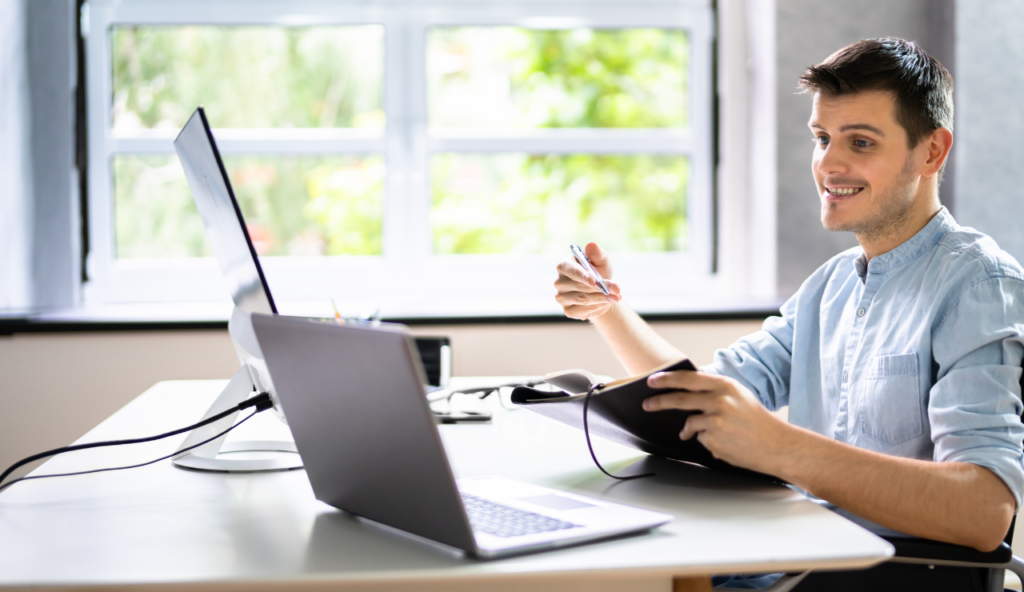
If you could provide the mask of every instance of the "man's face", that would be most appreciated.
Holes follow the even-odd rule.
[[[910,216],[920,184],[920,170],[925,156],[908,147],[906,131],[895,119],[895,100],[890,93],[879,91],[866,91],[860,93],[835,97],[815,93],[809,126],[814,137],[815,147],[812,160],[812,169],[822,203],[821,216],[823,226],[828,230],[854,232],[862,240],[875,240],[898,231]]]

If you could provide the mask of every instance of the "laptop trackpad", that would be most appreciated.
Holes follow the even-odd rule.
[[[557,510],[569,510],[587,507],[595,507],[594,505],[571,498],[555,494],[544,494],[546,495],[518,498],[519,500]]]

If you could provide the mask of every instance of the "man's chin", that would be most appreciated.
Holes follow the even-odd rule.
[[[826,204],[822,209],[821,218],[821,222],[824,229],[834,232],[845,232],[854,231],[858,228],[857,222],[840,215]]]

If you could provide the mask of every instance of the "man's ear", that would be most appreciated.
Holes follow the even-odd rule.
[[[921,140],[927,149],[926,156],[922,172],[922,176],[933,176],[939,173],[947,158],[953,142],[953,135],[951,131],[944,126],[935,130],[928,136]]]

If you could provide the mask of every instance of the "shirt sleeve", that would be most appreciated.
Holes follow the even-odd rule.
[[[936,461],[966,462],[985,467],[1001,478],[1013,495],[1019,509],[1024,495],[1024,454],[1022,448],[1024,429],[1020,418],[1022,409],[1020,381],[1024,354],[1024,301],[1024,282],[1013,278],[995,277],[978,282],[967,289],[933,333],[933,357],[937,369],[936,380],[930,391],[928,413]]]
[[[705,372],[731,377],[753,392],[768,409],[774,411],[788,404],[794,332],[794,320],[799,292],[781,306],[781,316],[773,316],[765,320],[761,330],[742,338],[727,348],[716,351],[713,363],[701,368]]]

